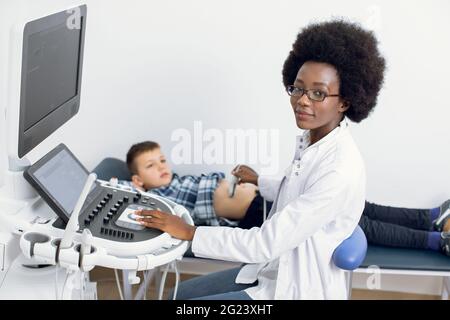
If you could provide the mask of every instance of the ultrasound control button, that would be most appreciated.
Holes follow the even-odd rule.
[[[128,216],[129,218],[136,221],[136,219],[140,216],[133,213],[130,213]]]
[[[143,230],[146,228],[140,222],[135,219],[140,218],[141,218],[141,216],[136,214],[136,210],[139,210],[145,208],[137,205],[130,205],[122,211],[119,215],[118,213],[118,217],[114,219],[114,224],[122,228],[126,228],[128,232],[128,230],[134,230],[138,231]]]
[[[154,206],[155,204],[156,206],[156,203],[151,201],[150,200],[150,205]]]
[[[85,224],[85,225],[89,225],[90,223],[90,219],[86,219],[84,220]]]
[[[95,215],[97,215],[99,212],[99,210],[97,209],[95,209],[91,212]]]
[[[112,193],[108,193],[107,196],[110,200],[111,199],[113,195]]]
[[[96,209],[101,210],[102,208],[102,204],[101,206],[100,204],[96,206]]]
[[[106,203],[106,201],[105,200],[101,200],[100,203],[100,205],[104,206]]]
[[[112,214],[116,214],[117,213],[117,209],[115,208],[111,208],[110,211]]]
[[[89,214],[89,219],[92,219],[96,216],[92,213]]]
[[[118,209],[120,206],[120,204],[116,203],[115,205],[114,203],[114,208]]]
[[[127,196],[126,195],[123,199],[123,203],[124,201],[125,203],[129,201],[129,197]]]
[[[113,213],[109,212],[108,214],[107,212],[107,217],[111,219],[113,217]]]
[[[121,205],[123,204],[123,200],[118,200],[118,204]]]
[[[103,220],[103,221],[105,224],[109,222],[110,219],[108,217],[104,217]]]

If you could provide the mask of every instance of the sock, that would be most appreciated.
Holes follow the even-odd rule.
[[[432,221],[433,221],[437,219],[439,217],[440,213],[440,207],[436,207],[438,208],[434,208],[430,209],[431,222]]]
[[[440,232],[429,232],[428,235],[427,245],[427,249],[433,250],[436,251],[440,251],[440,244],[441,236]]]

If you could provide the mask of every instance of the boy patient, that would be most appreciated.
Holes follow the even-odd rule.
[[[208,174],[179,176],[171,170],[159,144],[152,141],[146,141],[132,145],[127,154],[126,160],[131,176],[131,186],[139,190],[149,192],[167,198],[185,207],[190,213],[196,225],[206,225],[215,226],[219,225],[230,226],[250,227],[261,223],[263,218],[261,212],[262,198],[257,191],[257,186],[248,183],[237,185],[234,196],[230,198],[228,194],[228,183],[223,172],[213,172]]]

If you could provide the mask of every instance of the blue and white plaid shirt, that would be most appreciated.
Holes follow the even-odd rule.
[[[146,191],[169,199],[176,203],[184,206],[190,213],[196,225],[217,226],[223,225],[226,226],[235,226],[237,223],[221,217],[217,217],[214,210],[213,197],[219,181],[225,177],[224,173],[220,172],[213,172],[208,174],[201,174],[200,176],[186,175],[181,177],[174,173],[171,181],[169,185],[157,188],[150,189]],[[130,181],[121,181],[119,182],[135,189],[133,185]]]

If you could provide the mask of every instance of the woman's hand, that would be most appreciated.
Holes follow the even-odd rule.
[[[254,170],[249,167],[245,165],[238,165],[233,169],[231,173],[236,176],[239,180],[239,184],[242,183],[251,183],[255,185],[258,185],[258,174]]]
[[[192,241],[194,236],[196,227],[188,224],[181,218],[175,215],[168,213],[160,211],[154,210],[139,210],[134,213],[140,217],[135,220],[149,228],[153,228],[169,233],[173,237],[181,240],[185,240]]]

